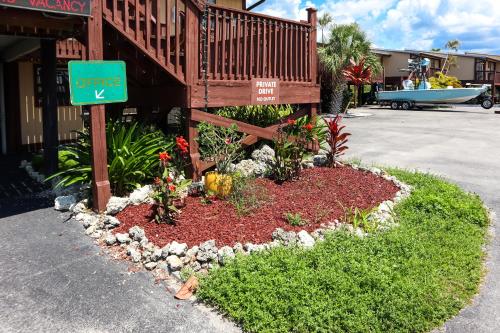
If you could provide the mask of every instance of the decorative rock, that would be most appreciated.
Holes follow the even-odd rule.
[[[180,257],[185,255],[188,249],[188,248],[187,244],[183,243],[184,244],[180,244],[175,241],[170,244],[169,254],[174,255]]]
[[[76,214],[82,213],[86,211],[87,211],[87,207],[85,202],[88,200],[84,200],[71,206],[70,209],[73,213],[78,213]]]
[[[84,214],[81,218],[81,220],[80,220],[82,223],[84,228],[87,228],[92,225],[97,225],[99,222],[99,220],[97,216],[92,215],[88,214]]]
[[[101,230],[97,230],[92,234],[90,235],[92,238],[97,239],[102,237],[103,231]]]
[[[268,244],[269,245],[269,249],[275,248],[280,246],[281,245],[279,241],[273,241]]]
[[[116,236],[111,233],[108,233],[105,239],[106,240],[104,240],[107,245],[112,245],[116,243],[117,241],[117,240]]]
[[[118,233],[115,235],[118,242],[122,244],[129,243],[131,242],[131,239],[128,234],[122,233]]]
[[[232,248],[228,246],[224,246],[218,250],[218,258],[219,262],[221,265],[225,265],[228,261],[235,257],[235,254]]]
[[[370,171],[375,174],[380,176],[383,173],[381,169],[374,167],[373,167],[369,169],[371,170]]]
[[[135,226],[129,229],[129,235],[132,239],[136,241],[140,241],[144,239],[145,237],[145,231],[141,228],[137,226]]]
[[[119,226],[120,225],[120,221],[115,217],[107,215],[104,218],[104,224],[108,226],[109,227],[114,228]]]
[[[148,270],[152,270],[157,267],[157,262],[149,262],[150,263],[147,263],[143,266]]]
[[[195,261],[191,263],[190,266],[193,270],[194,272],[198,272],[202,268],[200,263],[197,261]]]
[[[131,258],[131,260],[135,263],[136,263],[140,262],[142,257],[140,252],[135,248],[129,246],[127,249],[127,253]]]
[[[178,256],[174,255],[170,255],[172,256],[167,257],[166,261],[167,261],[169,269],[172,271],[178,271],[182,269],[183,265],[182,261],[181,260]]]
[[[144,236],[140,241],[140,246],[141,248],[145,248],[149,245],[149,241],[147,237]]]
[[[255,161],[260,162],[266,164],[272,164],[275,158],[275,152],[272,148],[267,145],[263,145],[261,149],[254,150],[252,153],[252,157]]]
[[[235,253],[244,253],[244,249],[242,244],[240,243],[236,243],[233,247],[234,254]]]
[[[162,257],[162,253],[163,253],[162,249],[161,249],[158,248],[154,250],[151,256],[151,261],[153,261],[155,262],[161,259]]]
[[[95,225],[91,225],[85,230],[85,234],[87,235],[91,235],[95,232],[97,231],[97,226]]]
[[[149,184],[145,186],[137,189],[132,192],[129,197],[131,203],[135,205],[138,205],[147,202],[152,191],[152,188]]]
[[[217,259],[218,255],[217,252],[217,248],[215,245],[215,240],[210,240],[205,242],[200,245],[199,250],[197,254],[197,260],[201,262],[208,262],[208,261]]]
[[[305,161],[302,163],[302,167],[305,169],[309,169],[314,168],[314,163],[310,161]]]
[[[250,253],[254,252],[255,246],[254,244],[250,243],[246,243],[243,247],[246,252]]]
[[[292,231],[288,232],[280,228],[278,228],[273,232],[272,236],[273,240],[277,240],[283,242],[285,246],[286,245],[289,245],[296,242],[296,233]]]
[[[235,165],[234,171],[237,172],[246,177],[257,176],[261,176],[266,173],[267,168],[265,164],[261,162],[257,162],[252,160],[242,160],[242,161]]]
[[[162,250],[162,255],[161,255],[163,259],[166,259],[170,254],[170,244],[165,245],[161,250]]]
[[[315,155],[313,158],[313,162],[314,166],[319,167],[325,166],[326,165],[328,160],[326,155]]]
[[[197,253],[198,255],[199,248],[198,246],[194,246],[186,252],[186,256],[189,257],[196,257]]]
[[[190,257],[184,256],[185,257],[180,257],[181,262],[182,260],[183,265],[187,265],[191,262],[191,258]]]
[[[108,202],[106,210],[106,214],[112,215],[116,215],[117,214],[125,208],[130,202],[129,198],[113,197],[112,196]]]
[[[306,248],[310,248],[314,247],[315,241],[314,239],[307,231],[303,230],[297,234],[299,244],[304,247]]]
[[[54,206],[55,210],[62,211],[68,211],[71,207],[72,206],[76,204],[76,200],[75,196],[71,195],[67,195],[69,196],[60,196],[55,199],[55,204]]]

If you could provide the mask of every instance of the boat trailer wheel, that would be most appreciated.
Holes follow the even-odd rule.
[[[489,98],[484,99],[481,103],[481,106],[485,109],[489,109],[493,107],[493,101]]]
[[[392,101],[390,105],[390,106],[392,110],[396,110],[399,109],[399,103],[396,101]]]
[[[412,107],[412,103],[408,102],[409,101],[405,101],[401,103],[401,108],[404,110],[410,110]]]

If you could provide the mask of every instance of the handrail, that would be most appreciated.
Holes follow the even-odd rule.
[[[208,9],[209,13],[207,25],[209,29],[208,46],[206,50],[200,45],[201,54],[206,51],[207,65],[206,63],[207,80],[250,80],[254,78],[275,78],[283,81],[298,82],[315,82],[316,60],[316,46],[315,13],[308,22],[299,22],[217,5],[209,4]],[[200,61],[199,78],[202,79],[204,69],[202,60]]]

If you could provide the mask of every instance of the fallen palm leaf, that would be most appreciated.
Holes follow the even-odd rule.
[[[186,282],[180,289],[175,296],[176,299],[182,300],[186,300],[190,298],[197,289],[199,285],[199,284],[198,280],[196,276],[191,276]]]

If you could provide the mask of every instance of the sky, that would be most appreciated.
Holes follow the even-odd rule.
[[[429,50],[433,48],[443,48],[448,40],[457,39],[462,42],[461,51],[495,54],[500,54],[500,0],[327,0],[268,0],[254,11],[284,18],[295,19],[306,19],[307,15],[306,8],[311,7],[317,8],[320,15],[328,11],[333,17],[335,23],[339,24],[357,22],[367,34],[374,47],[393,49],[406,49]],[[248,2],[253,4],[257,0],[252,0]]]

